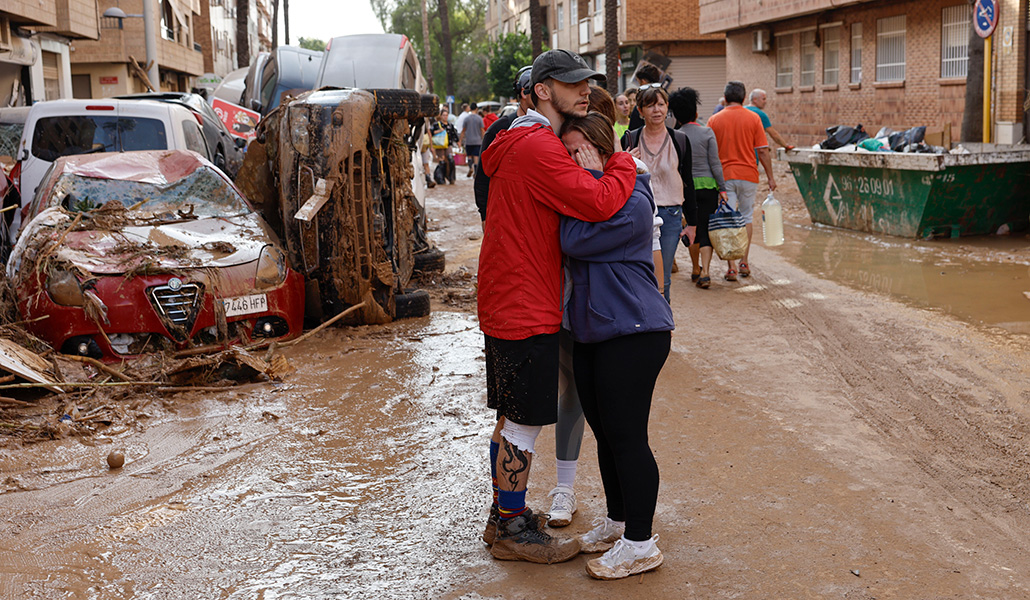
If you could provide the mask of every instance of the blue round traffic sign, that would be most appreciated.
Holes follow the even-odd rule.
[[[998,23],[998,6],[996,0],[977,0],[974,6],[974,28],[976,32],[980,37],[985,38],[989,37],[994,31]]]

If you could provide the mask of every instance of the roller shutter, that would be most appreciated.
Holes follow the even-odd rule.
[[[671,63],[666,72],[672,78],[671,91],[683,87],[691,87],[698,91],[702,103],[698,111],[699,118],[704,121],[710,116],[723,92],[726,82],[726,56],[713,56],[711,57],[671,57]]]

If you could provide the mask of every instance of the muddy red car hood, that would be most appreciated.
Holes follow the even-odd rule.
[[[141,269],[149,272],[178,270],[203,267],[225,267],[257,261],[263,246],[274,243],[274,236],[258,215],[251,213],[227,218],[203,218],[157,225],[125,226],[116,231],[90,229],[68,232],[56,253],[56,258],[70,262],[90,273],[107,275],[120,274]],[[53,236],[56,240],[67,229],[73,218],[60,209],[52,208],[46,210],[31,222],[19,240],[11,259],[11,274],[17,271],[26,246],[38,246],[41,236]]]

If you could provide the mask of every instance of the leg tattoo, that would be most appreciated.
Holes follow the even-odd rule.
[[[513,490],[518,488],[518,484],[519,474],[525,472],[529,467],[529,460],[525,452],[514,446],[505,439],[503,444],[505,456],[502,462],[502,467],[507,476],[508,481],[511,485]]]

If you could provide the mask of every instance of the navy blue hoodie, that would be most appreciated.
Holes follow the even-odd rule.
[[[658,289],[653,265],[652,242],[654,203],[649,183],[650,174],[639,174],[633,192],[624,206],[606,222],[590,223],[567,217],[561,219],[561,243],[572,279],[572,292],[566,307],[566,320],[576,341],[586,343],[598,342],[629,334],[658,331],[672,331],[675,327],[670,306]],[[597,178],[601,172],[591,171]]]

